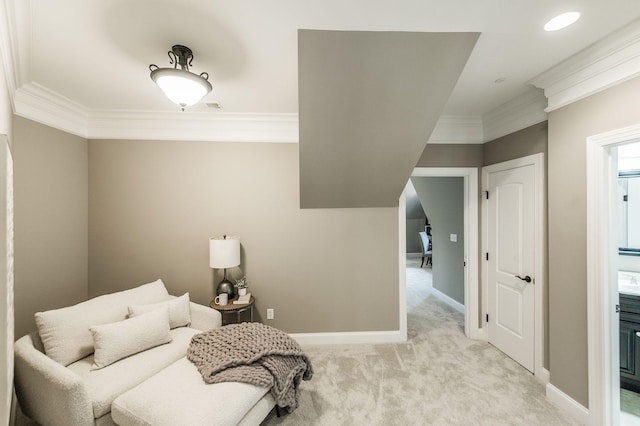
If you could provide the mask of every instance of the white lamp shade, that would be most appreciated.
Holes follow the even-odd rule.
[[[209,241],[210,245],[210,267],[219,269],[232,267],[240,265],[240,242],[238,237],[233,237],[227,236],[226,239],[223,237],[211,237]]]
[[[183,107],[187,106],[191,106],[197,103],[208,93],[212,90],[211,84],[204,78],[185,70],[164,68],[159,68],[151,72],[151,77],[171,101]]]

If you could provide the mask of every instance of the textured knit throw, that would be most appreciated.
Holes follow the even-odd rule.
[[[311,363],[296,341],[280,330],[260,323],[245,322],[226,326],[208,331],[194,336],[187,352],[188,359],[194,363],[206,383],[241,382],[263,387],[268,387],[278,406],[287,409],[290,413],[298,407],[297,390],[301,380],[311,380],[313,373]]]

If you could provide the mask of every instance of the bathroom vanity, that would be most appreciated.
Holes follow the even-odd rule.
[[[619,291],[620,313],[620,377],[621,387],[636,392],[640,392],[640,273],[628,272],[620,271],[618,285]]]

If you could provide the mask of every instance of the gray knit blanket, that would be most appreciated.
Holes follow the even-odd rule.
[[[282,331],[260,323],[245,322],[217,328],[194,336],[187,351],[187,358],[194,363],[206,383],[241,382],[263,387],[268,387],[278,406],[293,412],[298,406],[298,386],[302,380],[310,380],[313,375],[312,365],[308,357],[303,352],[297,342]]]

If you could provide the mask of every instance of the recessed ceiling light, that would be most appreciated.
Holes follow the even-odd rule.
[[[580,13],[575,11],[571,12],[567,12],[557,16],[548,21],[543,28],[547,31],[556,31],[564,28],[576,22],[580,17]]]

